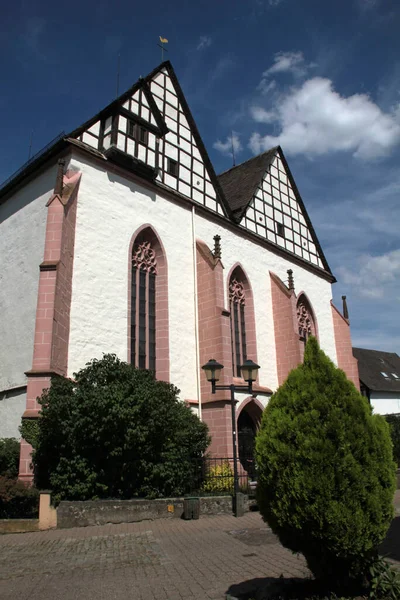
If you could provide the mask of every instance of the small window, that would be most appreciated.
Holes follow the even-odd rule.
[[[381,372],[381,375],[387,379],[391,379],[390,378],[386,372]]]
[[[399,376],[395,373],[391,373],[391,374],[395,379],[399,379]]]
[[[136,123],[133,121],[129,120],[128,123],[128,135],[131,137],[135,138],[136,136]]]
[[[285,237],[285,233],[284,226],[282,223],[276,223],[277,227],[277,235],[283,237]]]
[[[167,173],[175,177],[178,177],[178,163],[176,160],[169,158],[168,157]]]
[[[141,127],[138,127],[139,132],[138,130],[139,135],[138,136],[139,142],[143,143],[143,144],[147,145],[148,141],[148,132],[145,128],[140,126]]]

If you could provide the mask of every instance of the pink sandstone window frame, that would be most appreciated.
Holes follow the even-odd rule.
[[[310,335],[315,336],[318,340],[318,327],[314,309],[305,292],[301,291],[299,294],[296,301],[296,323],[298,330],[300,348],[301,362],[303,362],[305,345],[307,340]]]
[[[248,358],[257,362],[256,330],[255,323],[254,305],[252,288],[248,278],[242,266],[237,262],[232,268],[228,276],[228,285],[227,296],[229,304],[230,318],[230,325],[232,356],[232,370],[234,379],[242,379],[238,369],[239,365],[238,360],[242,363]],[[235,323],[235,309],[237,309],[237,323]],[[239,335],[239,341],[237,338],[237,332]]]
[[[170,362],[169,357],[168,292],[168,270],[165,250],[159,237],[151,225],[145,224],[138,229],[131,238],[128,257],[128,347],[127,352],[128,362],[132,363],[131,347],[132,339],[131,335],[132,315],[132,276],[136,267],[136,275],[139,266],[143,264],[143,270],[146,274],[146,312],[148,312],[149,290],[148,284],[151,271],[155,276],[155,375],[158,380],[169,381]],[[134,265],[132,261],[139,247],[147,244],[148,250]],[[146,323],[146,368],[149,368],[149,346],[148,323]],[[137,323],[139,318],[139,308],[138,300],[135,307]],[[138,354],[136,354],[136,366],[138,366]]]

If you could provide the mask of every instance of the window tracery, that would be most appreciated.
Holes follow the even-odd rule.
[[[157,266],[156,253],[152,246],[150,241],[146,240],[133,246],[132,257],[131,300],[131,363],[138,367],[155,371],[156,365],[156,284]]]
[[[246,327],[245,310],[246,296],[244,284],[236,277],[231,277],[229,288],[230,312],[231,335],[232,345],[232,358],[233,372],[234,376],[241,377],[240,367],[247,358],[246,335]]]

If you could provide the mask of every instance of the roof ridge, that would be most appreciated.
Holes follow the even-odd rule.
[[[390,352],[385,350],[381,350],[369,348],[364,348],[352,346],[354,350],[359,350],[363,351],[380,353],[385,354],[393,355],[398,357],[399,359],[400,357],[396,352]]]
[[[223,171],[216,176],[219,177],[231,171],[248,163],[256,159],[268,154],[273,151],[277,150],[280,146],[274,146],[276,147],[272,147],[268,150],[267,150],[260,154],[258,154],[242,162],[237,165],[235,165],[224,171]]]
[[[147,75],[145,77],[139,76],[134,83],[110,102],[94,115],[79,126],[68,133],[67,137],[75,137],[98,120],[106,113],[110,111],[115,106],[121,103],[132,94],[136,87],[139,87],[143,82],[147,84],[155,75],[158,72],[165,68],[172,67],[171,62],[168,60],[162,62]]]

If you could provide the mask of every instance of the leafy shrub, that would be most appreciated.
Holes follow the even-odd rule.
[[[400,596],[400,574],[397,569],[393,567],[385,560],[381,557],[378,558],[370,568],[370,587],[369,600],[399,600]]]
[[[28,487],[21,482],[15,480],[8,477],[0,476],[0,519],[21,518],[37,518],[38,514],[39,500],[39,494],[38,490],[32,487]]]
[[[361,396],[353,385],[319,348],[316,338],[310,338],[306,346],[304,363],[292,371],[285,382],[272,397],[263,415],[261,427],[256,440],[256,459],[258,467],[257,497],[261,513],[283,544],[293,551],[303,553],[313,574],[321,580],[337,582],[338,587],[364,579],[369,566],[377,554],[377,547],[385,536],[393,515],[393,497],[395,486],[395,471],[388,425],[382,416],[373,415],[366,399]]]
[[[391,436],[393,444],[393,453],[394,459],[398,467],[400,468],[400,417],[395,415],[387,415],[385,418],[389,424]]]
[[[209,493],[220,493],[233,492],[234,484],[234,477],[232,468],[228,462],[224,462],[224,463],[210,467],[206,475],[205,481],[202,487],[202,491]]]
[[[23,418],[19,430],[22,438],[27,442],[33,446],[31,447],[36,447],[37,443],[38,427],[38,422],[37,418]]]
[[[209,443],[207,426],[178,398],[179,391],[175,386],[155,379],[151,372],[137,369],[111,355],[105,355],[102,360],[93,360],[83,369],[74,375],[75,381],[60,377],[52,378],[50,389],[45,391],[40,400],[41,416],[38,420],[37,444],[33,456],[36,482],[39,488],[51,488],[56,502],[62,499],[83,500],[101,497],[118,498],[170,496],[184,493],[187,480],[191,477],[193,460],[201,458]]]
[[[0,476],[5,476],[11,478],[18,478],[19,467],[20,445],[16,439],[12,438],[5,438],[0,440]]]

